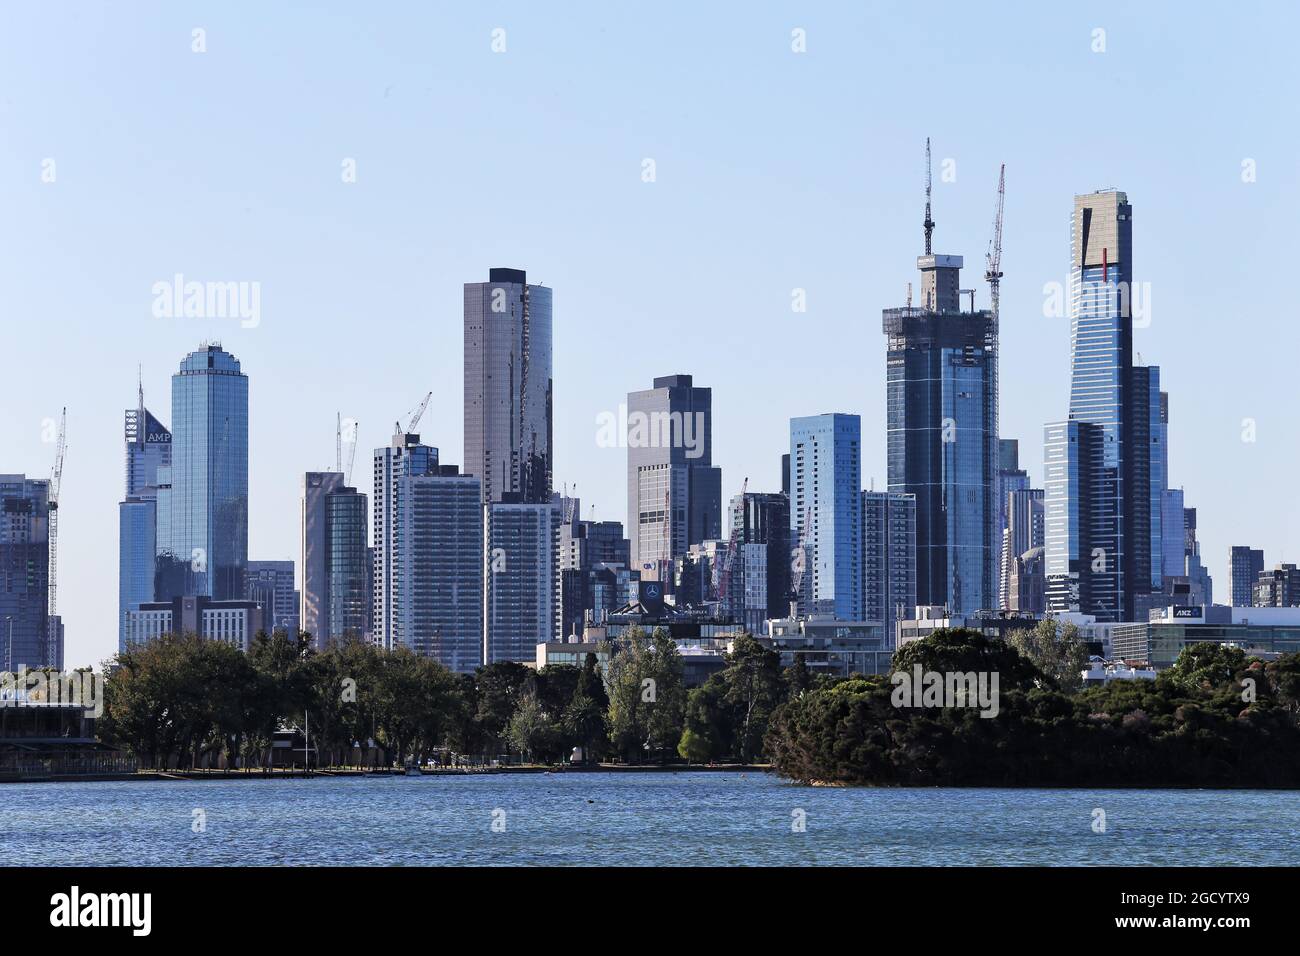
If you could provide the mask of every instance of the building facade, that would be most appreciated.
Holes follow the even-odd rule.
[[[791,419],[790,429],[791,492],[790,511],[792,546],[792,574],[799,579],[798,610],[804,617],[829,617],[844,621],[862,621],[862,558],[861,431],[860,417],[839,412]]]
[[[245,568],[245,583],[242,596],[245,600],[255,603],[262,611],[261,624],[268,634],[283,630],[289,637],[295,637],[300,629],[300,593],[295,587],[295,566],[292,560],[275,560],[255,561],[249,560]]]
[[[344,474],[337,472],[309,472],[304,475],[301,498],[301,629],[312,635],[314,646],[321,649],[346,636],[369,640],[372,565],[371,550],[367,543],[367,496],[344,483]]]
[[[957,615],[996,605],[1003,510],[999,498],[1002,454],[998,439],[997,318],[991,311],[961,311],[960,295],[961,256],[926,254],[916,260],[921,274],[921,305],[883,310],[883,329],[887,337],[886,377],[888,491],[915,496],[917,537],[917,602],[948,607]]]
[[[632,566],[645,579],[670,580],[674,560],[685,553],[691,545],[721,536],[722,513],[721,470],[712,465],[712,429],[711,388],[694,386],[692,376],[679,374],[655,378],[651,389],[628,393],[626,426],[628,499],[626,531],[629,536]]]
[[[1069,307],[1071,326],[1071,382],[1068,420],[1045,426],[1045,515],[1047,598],[1050,611],[1087,613],[1102,621],[1132,620],[1142,597],[1161,588],[1163,537],[1160,532],[1166,475],[1167,407],[1159,390],[1159,369],[1133,365],[1132,331],[1135,305],[1141,292],[1133,283],[1131,206],[1124,192],[1108,190],[1075,197],[1071,228]]]
[[[439,453],[437,447],[422,445],[419,434],[395,431],[389,446],[375,449],[373,461],[372,534],[371,636],[377,646],[392,649],[400,643],[396,638],[400,605],[397,599],[399,580],[398,560],[402,547],[402,483],[404,479],[439,473]]]
[[[1238,607],[1251,606],[1254,602],[1254,587],[1264,569],[1264,555],[1262,549],[1253,549],[1247,546],[1231,546],[1230,551],[1230,586],[1232,606]]]
[[[536,659],[536,645],[555,639],[556,560],[560,512],[554,503],[523,502],[520,496],[508,495],[505,501],[487,503],[482,507],[486,548],[484,564],[482,659],[485,664],[507,661],[529,662]]]
[[[911,494],[862,491],[863,534],[862,583],[863,595],[863,621],[881,626],[887,640],[893,639],[897,621],[910,618],[917,603],[916,562],[916,500]]]
[[[464,473],[480,477],[485,502],[502,500],[506,494],[518,494],[527,502],[550,503],[552,475],[552,289],[528,284],[524,270],[492,268],[487,282],[464,284]]]
[[[208,344],[186,356],[172,380],[172,466],[158,466],[158,564],[154,594],[160,601],[182,596],[206,596],[218,601],[242,598],[248,539],[248,379],[236,358],[216,344]]]
[[[0,643],[6,670],[11,672],[20,667],[37,668],[56,665],[61,652],[50,642],[49,592],[49,481],[42,479],[30,479],[20,474],[0,475]]]

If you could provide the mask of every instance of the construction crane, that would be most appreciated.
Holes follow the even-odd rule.
[[[743,481],[740,496],[742,519],[738,522],[733,511],[731,529],[727,549],[718,584],[718,598],[725,606],[729,599],[731,573],[736,561],[747,490],[748,478]]]
[[[999,316],[1000,280],[1003,275],[1001,268],[1003,221],[1005,190],[1005,164],[1002,164],[1000,171],[995,219],[993,225],[993,233],[986,256],[986,267],[985,278],[990,287],[991,307],[995,320]]]
[[[418,425],[428,406],[432,396],[431,390],[418,405],[410,412],[409,422],[405,430],[408,433],[413,433]],[[400,422],[395,422],[395,432],[400,434],[402,430]]]
[[[49,484],[48,497],[48,547],[49,557],[48,580],[48,613],[50,618],[57,618],[57,548],[58,510],[66,442],[66,406],[62,411],[57,434],[56,453]]]
[[[932,234],[935,224],[931,217],[931,150],[930,137],[926,138],[926,179],[925,192],[926,196],[925,217],[923,224],[925,244],[924,242],[925,255],[931,255],[932,251],[931,244]]]
[[[790,615],[791,621],[797,617],[797,606],[801,590],[802,580],[805,573],[808,560],[808,546],[811,536],[811,528],[812,510],[811,506],[806,509],[804,520],[801,527],[798,545],[792,552],[790,602],[791,606]]]

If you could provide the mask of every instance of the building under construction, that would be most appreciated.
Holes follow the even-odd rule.
[[[932,252],[933,223],[930,212],[929,145],[927,140],[927,174],[924,254],[916,260],[921,275],[920,303],[883,311],[883,330],[887,337],[887,467],[889,492],[916,496],[916,576],[917,604],[946,606],[952,614],[967,614],[997,606],[997,574],[1000,540],[1000,515],[997,496],[998,460],[997,297],[992,310],[974,310],[974,289],[961,289],[962,257]],[[1002,186],[986,275],[995,291],[999,276]],[[962,311],[962,298],[969,295],[969,310]]]

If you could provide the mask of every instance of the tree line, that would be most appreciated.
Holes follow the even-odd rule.
[[[779,704],[813,684],[803,664],[781,671],[778,654],[747,635],[737,640],[722,670],[691,691],[684,687],[682,657],[667,632],[632,629],[617,641],[603,674],[594,653],[581,666],[551,665],[537,670],[516,662],[498,662],[461,675],[404,648],[388,651],[357,639],[344,639],[318,652],[307,634],[260,633],[245,653],[231,645],[190,635],[168,636],[123,650],[107,668],[104,713],[97,727],[101,739],[131,752],[144,767],[189,768],[223,757],[226,766],[268,766],[275,733],[307,726],[319,766],[343,766],[381,748],[388,763],[423,762],[452,755],[483,761],[505,756],[546,764],[567,761],[578,747],[585,763],[615,758],[627,762],[750,762],[761,759],[768,722]]]

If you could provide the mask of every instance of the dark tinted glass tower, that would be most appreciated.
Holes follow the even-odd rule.
[[[464,284],[464,472],[481,478],[484,501],[500,501],[508,493],[516,493],[527,503],[549,503],[551,494],[552,464],[552,289],[527,283],[524,270],[493,268],[486,283]]]
[[[962,256],[922,255],[917,261],[922,277],[921,305],[884,310],[883,326],[887,339],[887,443],[888,491],[916,496],[916,600],[919,605],[945,605],[956,615],[998,606],[997,580],[1003,511],[998,501],[1000,454],[997,432],[997,319],[991,311],[961,311],[959,291]]]

